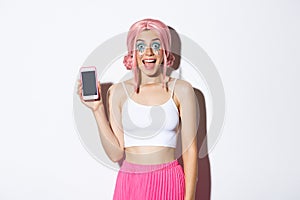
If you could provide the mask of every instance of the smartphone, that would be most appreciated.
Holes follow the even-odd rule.
[[[97,74],[96,67],[92,66],[88,67],[81,67],[80,70],[82,85],[82,91],[83,99],[86,100],[95,100],[99,98],[98,90],[97,85]]]

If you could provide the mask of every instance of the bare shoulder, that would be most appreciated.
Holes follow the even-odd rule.
[[[186,96],[186,95],[189,96],[194,94],[194,90],[192,85],[187,81],[181,79],[177,79],[175,88],[175,92],[176,94],[179,98],[182,97],[182,98]]]
[[[110,100],[111,101],[117,102],[119,105],[123,103],[125,101],[126,97],[126,92],[124,87],[123,86],[122,82],[117,83],[113,84],[112,84],[109,88],[107,92],[108,97]],[[127,87],[133,81],[129,80],[127,80],[123,82],[125,87]]]
[[[116,83],[114,84],[113,84],[109,87],[108,92],[109,95],[112,94],[119,92],[117,91],[120,90],[120,84],[122,83]]]
[[[174,89],[174,100],[178,108],[179,108],[186,103],[187,103],[191,100],[189,99],[194,99],[194,97],[195,95],[193,86],[187,81],[181,79],[177,79],[176,82]]]
[[[180,79],[177,79],[176,83],[176,87],[182,87],[187,88],[191,87],[192,89],[192,86],[188,81]]]
[[[107,92],[110,98],[112,96],[118,97],[122,96],[122,93],[124,93],[124,90],[122,86],[122,83],[114,83],[116,84],[112,84],[109,88]]]

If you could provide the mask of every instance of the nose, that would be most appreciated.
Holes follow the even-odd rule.
[[[152,48],[148,47],[147,47],[145,51],[145,55],[150,56],[154,55]]]

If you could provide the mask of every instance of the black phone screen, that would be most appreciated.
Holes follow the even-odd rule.
[[[81,72],[82,74],[83,93],[83,96],[97,95],[96,80],[95,71],[89,71],[85,72]]]

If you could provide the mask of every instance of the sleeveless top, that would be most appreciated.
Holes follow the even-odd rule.
[[[123,87],[127,96],[127,99],[124,103],[122,107],[122,121],[124,136],[124,147],[139,146],[160,146],[176,148],[177,140],[177,136],[179,120],[179,113],[176,105],[173,99],[173,95],[175,84],[177,79],[175,79],[171,92],[171,96],[165,103],[158,105],[151,106],[140,104],[134,101],[129,95],[125,86],[124,82],[122,82]]]

